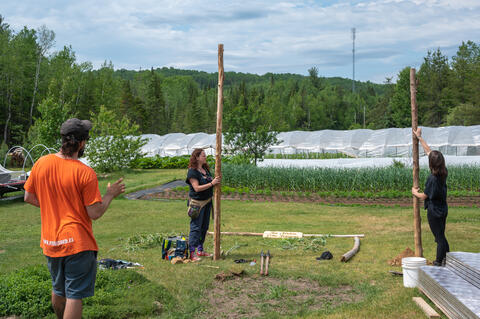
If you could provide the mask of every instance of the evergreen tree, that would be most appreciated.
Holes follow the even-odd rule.
[[[150,74],[147,90],[146,100],[145,107],[145,113],[147,117],[148,122],[145,126],[142,131],[145,132],[163,135],[167,133],[169,128],[168,123],[166,119],[165,108],[165,102],[163,96],[160,77],[156,74],[152,67]]]
[[[455,75],[454,78],[454,85],[458,98],[461,103],[465,103],[469,102],[480,108],[480,46],[471,41],[463,42],[462,43],[454,57],[452,57],[452,67]]]
[[[449,108],[455,105],[453,88],[451,87],[452,77],[452,72],[448,63],[448,57],[444,56],[439,49],[433,52],[429,51],[422,64],[418,73],[419,84],[418,87],[418,97],[417,97],[419,113],[419,122],[425,126],[439,126],[445,123]]]
[[[398,79],[394,89],[393,95],[390,102],[390,108],[392,115],[393,125],[400,128],[405,127],[411,126],[411,109],[410,86],[410,67],[405,67],[398,75]]]
[[[373,105],[369,110],[366,117],[367,128],[372,129],[378,129],[394,127],[394,123],[392,117],[392,113],[390,109],[390,101],[394,93],[395,85],[391,82],[392,78],[386,78],[384,85],[388,88],[383,96],[377,98]]]

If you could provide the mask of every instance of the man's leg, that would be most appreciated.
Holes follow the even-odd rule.
[[[52,281],[52,291],[51,296],[52,306],[55,313],[58,319],[62,319],[64,314],[65,306],[66,302],[65,293],[65,281],[64,272],[63,257],[50,257],[46,256],[47,262],[47,266],[51,275]]]
[[[66,303],[64,315],[63,319],[81,319],[82,315],[82,305],[83,307],[82,299],[72,299],[66,298]]]
[[[61,296],[56,295],[52,290],[52,297],[51,295],[52,304],[54,311],[58,319],[62,319],[64,315],[65,306],[66,302],[66,298]]]
[[[94,295],[94,290],[97,267],[96,257],[97,255],[96,251],[84,251],[73,255],[65,257],[65,283],[66,303],[64,315],[64,319],[81,319],[83,305],[81,300]]]

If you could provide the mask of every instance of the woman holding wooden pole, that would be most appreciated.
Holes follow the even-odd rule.
[[[207,257],[211,257],[212,255],[204,251],[203,245],[209,226],[209,221],[212,208],[212,199],[214,186],[220,184],[221,180],[219,176],[213,178],[208,165],[206,155],[203,149],[195,149],[191,155],[189,163],[189,167],[187,175],[186,182],[189,186],[189,205],[188,214],[191,218],[190,223],[189,245],[190,253],[190,259],[193,261],[199,261],[201,256]]]
[[[445,160],[441,152],[436,150],[432,151],[421,135],[421,128],[412,131],[416,135],[429,159],[429,166],[431,173],[427,179],[423,193],[419,192],[419,188],[412,187],[412,194],[416,197],[424,201],[424,208],[427,209],[427,217],[430,228],[435,238],[437,245],[436,260],[432,263],[436,266],[441,266],[445,264],[446,253],[450,251],[448,242],[445,236],[446,220],[448,214],[447,197],[447,188],[446,181],[448,174],[445,164]]]

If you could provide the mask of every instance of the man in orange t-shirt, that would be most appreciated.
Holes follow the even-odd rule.
[[[41,208],[41,239],[40,244],[47,259],[48,266],[52,279],[52,305],[58,318],[81,318],[82,312],[82,299],[93,295],[97,268],[96,260],[98,248],[92,230],[92,219],[96,220],[103,215],[114,198],[126,190],[121,178],[110,186],[110,182],[102,199],[99,189],[97,177],[93,169],[87,166],[77,159],[83,155],[86,142],[89,138],[89,132],[92,127],[91,121],[72,118],[63,123],[60,130],[62,141],[62,147],[58,153],[44,156],[36,162],[25,185],[25,202]]]

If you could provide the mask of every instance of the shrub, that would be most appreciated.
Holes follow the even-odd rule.
[[[39,318],[44,317],[53,312],[51,305],[50,295],[51,289],[51,280],[50,275],[46,266],[38,266],[33,266],[17,271],[5,276],[0,276],[0,316],[8,316],[15,315],[27,318]]]
[[[108,172],[130,167],[131,163],[142,157],[141,147],[146,144],[146,140],[140,137],[139,126],[130,122],[128,119],[118,119],[114,112],[106,109],[104,106],[101,106],[99,114],[93,118],[93,127],[91,131],[91,141],[87,143],[86,154],[90,165],[95,169],[102,172]]]
[[[49,92],[48,96],[38,105],[38,112],[40,113],[40,117],[36,119],[34,125],[30,127],[28,135],[29,145],[33,146],[37,144],[42,144],[49,147],[58,148],[61,146],[60,128],[62,123],[67,120],[70,114],[70,108],[69,104],[58,101]]]
[[[152,157],[148,157],[138,158],[131,162],[131,168],[150,169],[187,169],[189,163],[190,155],[177,156],[171,157],[161,157],[157,155]],[[234,156],[222,156],[222,163],[227,163],[240,165],[243,164],[249,164],[250,162],[249,158],[239,155]],[[207,161],[213,172],[215,161],[215,157],[211,155],[207,156]]]
[[[394,158],[392,166],[395,168],[405,168],[405,164],[402,162],[398,160],[395,160]]]
[[[151,282],[134,270],[122,269],[120,270],[99,270],[97,274],[95,296],[84,299],[83,318],[127,318],[139,316],[144,317],[151,317],[161,311],[154,303],[159,301],[165,310],[169,310],[174,300],[165,288]],[[40,318],[54,314],[50,299],[51,285],[50,275],[46,266],[35,265],[0,277],[0,316],[21,316],[27,318]]]

